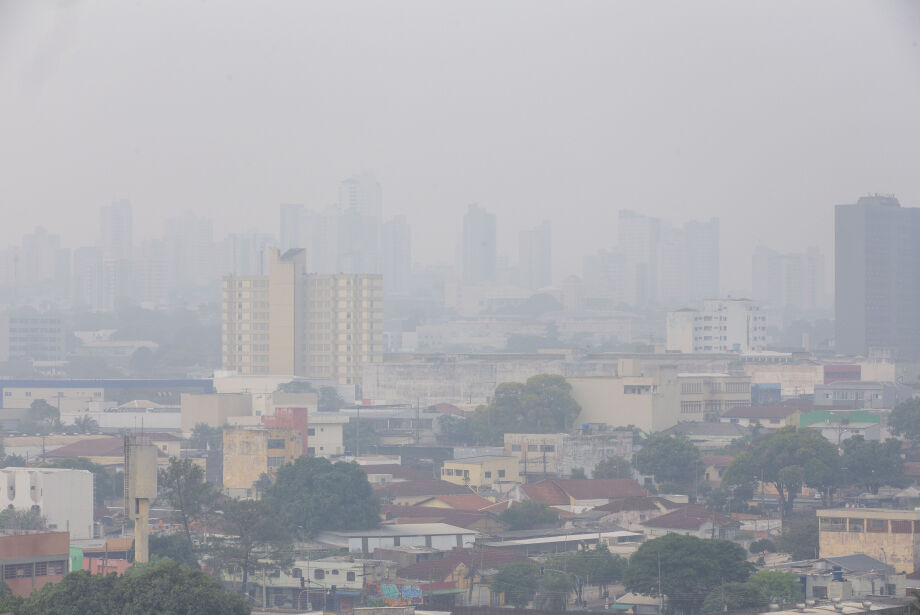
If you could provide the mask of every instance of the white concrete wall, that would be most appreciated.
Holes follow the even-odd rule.
[[[93,474],[86,470],[23,468],[0,468],[0,507],[6,508],[11,505],[18,510],[30,510],[34,506],[38,506],[50,529],[61,531],[70,531],[72,539],[87,539],[93,537]]]

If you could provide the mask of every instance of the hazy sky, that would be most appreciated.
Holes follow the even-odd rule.
[[[749,286],[751,246],[761,241],[785,250],[814,243],[831,253],[833,206],[870,192],[896,193],[903,205],[920,206],[920,10],[916,1],[624,2],[442,2],[191,1],[0,1],[0,202],[4,215],[0,243],[13,242],[38,223],[65,236],[67,245],[91,243],[98,234],[98,207],[119,196],[132,199],[140,237],[160,234],[165,216],[189,210],[215,218],[217,235],[250,225],[277,233],[278,203],[299,202],[319,208],[333,202],[339,180],[361,169],[373,169],[383,187],[385,213],[410,216],[417,260],[451,262],[465,204],[475,201],[499,214],[499,253],[515,256],[518,230],[548,217],[554,224],[557,273],[581,270],[582,255],[616,241],[616,210],[625,207],[675,220],[721,217],[724,289]]]

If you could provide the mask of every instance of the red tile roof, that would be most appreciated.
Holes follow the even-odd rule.
[[[46,456],[50,458],[102,457],[119,456],[124,456],[123,437],[112,437],[106,438],[90,438],[72,443],[48,452]]]
[[[478,511],[488,507],[495,503],[475,493],[465,493],[467,494],[445,495],[439,495],[434,498],[446,504],[451,508],[461,510],[474,511]]]
[[[380,483],[373,486],[376,492],[385,497],[408,497],[464,494],[471,493],[469,487],[459,485],[436,479],[427,479],[425,480],[411,480],[399,482]]]
[[[445,523],[469,529],[473,525],[484,520],[494,518],[493,514],[477,511],[467,511],[444,508],[417,506],[404,506],[383,504],[380,509],[386,520],[398,523]]]
[[[740,527],[740,522],[727,516],[710,511],[700,506],[688,504],[674,511],[646,521],[642,525],[653,527],[672,529],[698,529],[708,522],[714,521],[718,525],[723,526]]]
[[[713,466],[719,468],[727,468],[733,460],[733,457],[729,455],[714,455],[710,456],[703,456],[702,460],[706,467]]]
[[[609,512],[656,510],[663,508],[670,510],[683,506],[663,498],[651,496],[636,496],[616,499],[602,506],[596,507],[593,510]]]
[[[903,464],[903,471],[906,476],[914,476],[912,477],[920,476],[920,461],[905,461]]]
[[[527,558],[509,549],[502,549],[479,548],[475,549],[455,549],[447,553],[443,559],[434,559],[424,560],[398,570],[399,577],[406,579],[422,581],[427,580],[435,581],[446,579],[462,562],[468,569],[475,565],[476,569],[486,570],[498,568],[506,564],[522,561],[527,561]]]
[[[553,478],[522,486],[523,491],[530,499],[542,502],[548,505],[570,505],[570,499],[579,500],[605,499],[610,500],[626,497],[639,497],[651,495],[633,479],[574,479]]]

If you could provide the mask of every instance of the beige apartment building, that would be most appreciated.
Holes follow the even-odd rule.
[[[680,421],[717,421],[723,413],[732,409],[751,405],[751,378],[745,375],[732,375],[721,373],[679,373],[678,378],[680,385]]]
[[[306,274],[304,250],[298,249],[281,254],[276,249],[270,254],[268,275],[252,276],[228,276],[223,279],[222,300],[222,367],[242,375],[287,375],[329,380],[339,384],[359,384],[362,366],[383,360],[383,283],[380,274]]]
[[[278,468],[302,455],[302,434],[297,430],[282,429],[237,428],[239,429],[223,429],[223,487],[226,494],[232,497],[251,497],[255,495],[254,485],[263,474],[273,474]]]
[[[487,488],[496,483],[523,483],[519,462],[516,457],[504,456],[481,456],[445,461],[440,472],[442,480],[459,485],[469,486],[475,488]]]
[[[897,572],[911,573],[920,566],[920,510],[899,510],[872,508],[845,508],[839,509],[818,510],[820,557],[829,557],[863,553],[894,567]]]

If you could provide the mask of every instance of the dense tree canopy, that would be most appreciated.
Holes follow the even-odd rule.
[[[0,529],[5,530],[46,530],[46,520],[37,509],[19,510],[8,508],[0,511]]]
[[[219,615],[249,615],[250,607],[242,597],[224,590],[218,581],[200,572],[166,558],[149,563],[133,567],[122,576],[110,575],[92,575],[85,570],[67,574],[61,582],[46,585],[25,599],[9,595],[0,601],[0,610],[14,612],[18,615],[155,615],[172,614]]]
[[[813,559],[819,557],[819,528],[817,516],[812,514],[784,519],[782,533],[777,537],[776,546],[780,552],[789,553],[793,560]]]
[[[158,499],[176,511],[180,518],[189,547],[194,549],[190,526],[209,512],[218,500],[219,493],[215,487],[205,481],[204,470],[190,459],[181,459],[171,458],[167,467],[158,471]]]
[[[747,582],[759,588],[770,602],[782,605],[797,602],[804,598],[802,586],[794,573],[775,570],[760,570],[753,574]]]
[[[664,484],[680,489],[682,493],[689,494],[704,470],[699,451],[690,441],[685,438],[658,433],[652,435],[645,440],[641,449],[636,455],[636,468],[640,473],[653,475],[659,486]]]
[[[241,572],[242,583],[240,593],[246,594],[248,590],[248,580],[255,568],[257,561],[263,559],[279,561],[284,559],[291,538],[279,522],[275,511],[263,501],[226,499],[221,504],[221,533],[225,538],[210,549],[210,555],[215,568]]]
[[[617,555],[612,555],[605,544],[599,543],[593,548],[580,550],[571,554],[556,556],[547,560],[546,567],[566,571],[575,575],[576,582],[575,589],[578,600],[582,600],[582,585],[600,586],[606,592],[610,584],[618,582],[623,578],[627,565],[627,560]]]
[[[902,436],[914,441],[920,440],[920,399],[916,398],[912,398],[901,403],[894,408],[889,417],[889,426],[891,430],[895,435]]]
[[[194,426],[189,439],[189,447],[195,449],[221,450],[223,443],[223,430],[218,427],[213,427],[205,423],[199,423]]]
[[[490,403],[477,408],[470,420],[471,443],[483,445],[502,445],[504,433],[551,433],[569,431],[581,409],[572,396],[571,387],[561,375],[538,375],[528,379],[525,383],[503,383],[498,386]]]
[[[778,430],[751,450],[736,456],[723,475],[723,484],[727,486],[738,485],[748,485],[760,479],[773,484],[779,495],[780,508],[783,518],[791,514],[794,500],[806,484],[827,494],[839,480],[840,458],[836,447],[815,430],[791,426]]]
[[[323,530],[339,530],[364,529],[376,526],[379,522],[380,505],[364,471],[355,463],[338,462],[334,464],[326,459],[304,456],[278,469],[274,484],[266,490],[263,499],[278,516],[280,520],[290,532],[302,535],[312,535]]]
[[[592,474],[592,478],[632,478],[633,474],[631,463],[626,459],[621,457],[611,456],[597,463]]]
[[[769,600],[760,588],[750,583],[731,582],[717,587],[706,596],[701,608],[703,615],[710,615],[727,611],[736,611],[746,609],[763,609],[769,604]]]
[[[690,536],[669,534],[644,543],[630,558],[625,577],[626,590],[649,595],[658,595],[659,572],[662,593],[667,596],[671,606],[691,614],[699,613],[704,600],[712,590],[724,583],[747,581],[754,567],[746,561],[746,552],[739,544],[723,540],[706,540]]]
[[[901,442],[892,438],[882,442],[865,440],[861,434],[849,438],[842,443],[843,453],[841,460],[842,476],[847,485],[857,486],[876,495],[881,486],[906,486],[903,470],[903,459],[901,455]]]
[[[499,519],[512,530],[518,530],[533,529],[538,527],[553,526],[558,524],[559,520],[558,512],[539,502],[532,500],[525,500],[513,504],[499,514]]]
[[[492,580],[491,589],[493,593],[504,594],[505,603],[517,607],[522,608],[532,601],[537,589],[539,570],[533,562],[516,562],[502,566]]]

